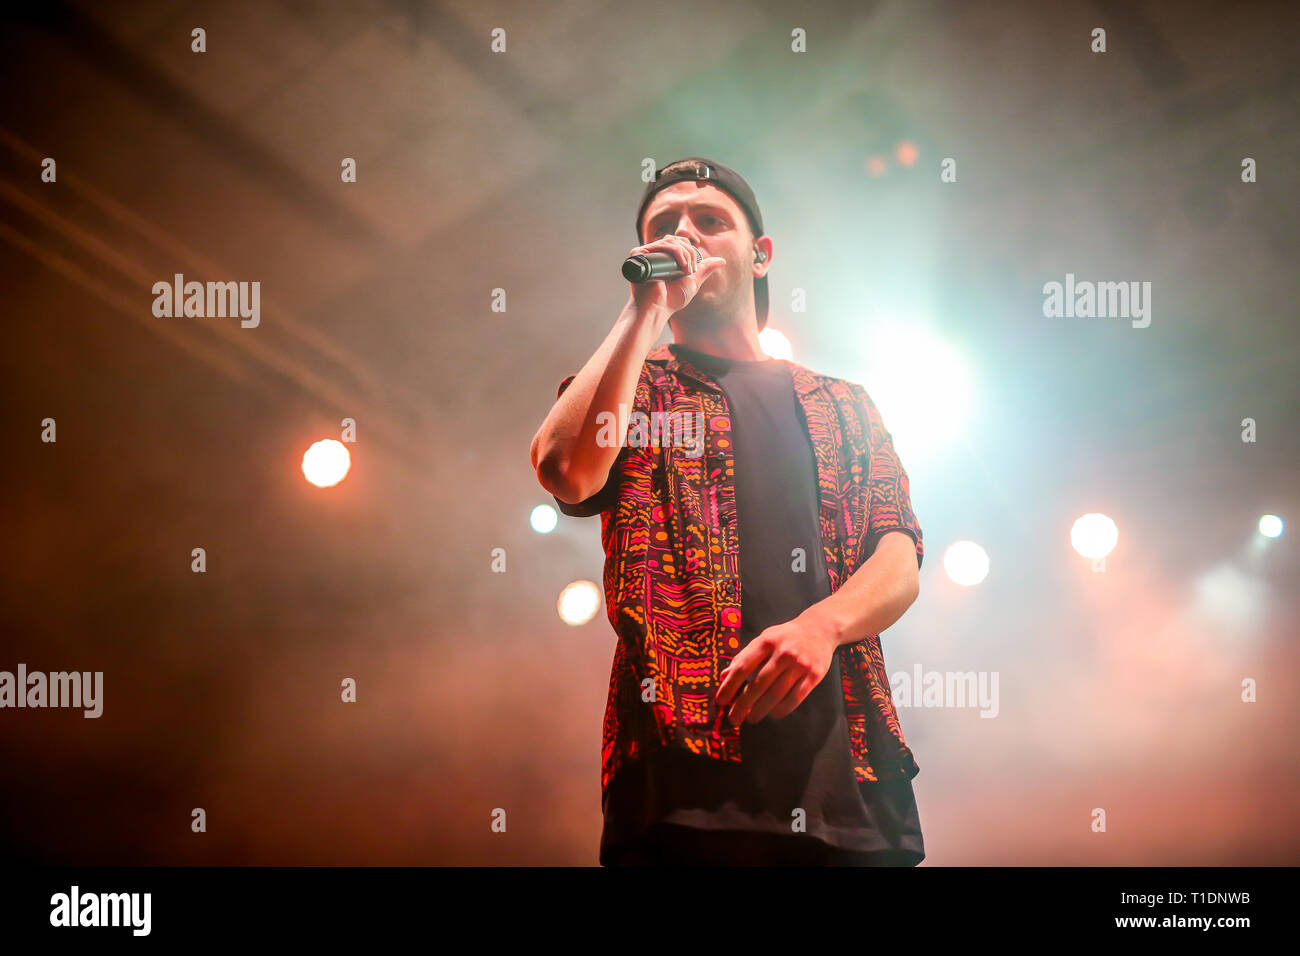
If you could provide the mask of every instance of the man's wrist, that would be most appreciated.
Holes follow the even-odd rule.
[[[670,314],[664,307],[651,305],[640,305],[635,299],[630,297],[618,319],[630,328],[641,329],[651,332],[656,340]]]
[[[799,617],[820,633],[824,633],[838,646],[845,643],[851,643],[853,639],[847,634],[848,622],[839,610],[838,604],[831,595],[805,609]]]

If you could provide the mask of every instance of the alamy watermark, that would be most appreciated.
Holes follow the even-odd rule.
[[[981,718],[995,718],[999,711],[998,672],[986,672],[924,671],[921,664],[917,663],[912,672],[900,671],[891,676],[891,690],[895,706],[902,707],[950,708],[979,707]]]
[[[596,438],[597,444],[602,447],[617,447],[620,443],[620,436],[626,434],[626,445],[635,448],[669,446],[685,448],[686,457],[697,458],[703,454],[705,425],[703,412],[684,413],[680,412],[651,412],[631,411],[621,402],[617,418],[611,411],[601,411],[595,416],[599,427]]]
[[[82,893],[78,885],[72,885],[68,893],[55,893],[50,897],[51,910],[49,920],[52,927],[129,927],[135,936],[148,936],[151,931],[151,892],[115,893]]]
[[[1043,287],[1044,300],[1043,313],[1045,317],[1130,318],[1133,328],[1146,328],[1151,323],[1151,281],[1094,282],[1086,280],[1076,282],[1074,273],[1067,273],[1064,284],[1056,281],[1048,281]]]
[[[162,279],[151,287],[155,297],[152,310],[155,317],[241,317],[241,328],[256,328],[260,323],[260,281],[245,281],[209,282],[185,281],[182,273],[176,273],[170,283]]]
[[[57,707],[77,707],[85,709],[84,718],[97,718],[102,715],[103,705],[102,690],[103,672],[53,672],[48,674],[38,671],[28,672],[25,664],[19,662],[16,673],[0,670],[0,707],[34,708]]]

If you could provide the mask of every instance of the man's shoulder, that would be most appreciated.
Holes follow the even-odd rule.
[[[865,388],[857,382],[844,378],[822,373],[789,360],[784,360],[796,382],[804,384],[805,388],[818,389],[830,397],[842,401],[857,401],[865,392]]]
[[[797,368],[820,384],[827,386],[834,386],[856,390],[861,390],[863,386],[849,379],[818,372],[812,369],[787,360],[793,368]]]

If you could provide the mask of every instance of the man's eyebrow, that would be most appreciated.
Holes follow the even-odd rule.
[[[731,214],[727,208],[717,203],[706,201],[702,201],[688,204],[688,208],[697,209],[704,209],[722,212],[729,217]],[[652,224],[664,215],[673,212],[673,207],[667,207],[651,216],[647,221],[647,225]]]

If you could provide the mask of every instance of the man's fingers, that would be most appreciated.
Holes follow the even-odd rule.
[[[770,656],[745,687],[730,709],[732,724],[739,725],[746,718],[775,682],[781,678],[786,670]]]
[[[715,698],[717,704],[721,707],[725,707],[734,695],[736,690],[745,679],[748,672],[738,657],[722,672],[722,680]]]
[[[798,672],[787,669],[777,678],[748,711],[742,711],[739,719],[753,723],[757,723],[770,715],[779,716],[772,712],[776,706],[783,701],[791,689],[799,681]]]
[[[778,719],[785,717],[800,705],[817,684],[812,675],[808,675],[793,688],[773,709],[770,714],[773,718]]]
[[[695,282],[695,288],[697,292],[708,280],[714,273],[720,271],[725,264],[725,260],[718,259],[715,257],[703,260],[691,275]]]
[[[696,265],[696,256],[695,247],[682,236],[674,236],[667,237],[672,241],[683,269],[687,274],[694,273]]]
[[[715,698],[720,707],[724,707],[731,702],[737,691],[744,682],[766,660],[767,654],[759,655],[759,645],[751,642],[735,656],[722,673],[723,678]]]
[[[684,267],[688,274],[694,273],[697,267],[697,260],[695,248],[684,237],[681,241]]]

